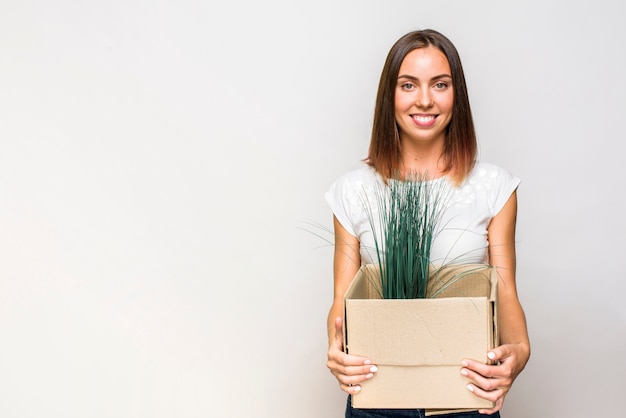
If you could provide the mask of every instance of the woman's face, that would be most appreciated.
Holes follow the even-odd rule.
[[[439,49],[430,46],[411,51],[404,59],[399,71],[395,93],[395,117],[399,131],[401,143],[411,142],[425,145],[429,142],[433,143],[440,142],[442,146],[445,141],[445,131],[452,117],[453,99],[453,91],[451,71],[447,58]]]

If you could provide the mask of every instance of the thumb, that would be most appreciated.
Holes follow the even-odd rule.
[[[511,356],[511,351],[506,345],[502,345],[491,350],[487,353],[487,357],[488,357],[490,361],[496,364],[506,361],[507,358]]]

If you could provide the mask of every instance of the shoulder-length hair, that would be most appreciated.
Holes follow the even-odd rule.
[[[474,166],[477,152],[477,143],[464,74],[458,52],[450,40],[437,31],[427,29],[408,33],[399,39],[392,47],[388,55],[380,77],[374,115],[372,133],[368,156],[365,161],[386,179],[396,178],[400,172],[401,158],[401,145],[395,118],[395,94],[398,74],[402,63],[407,54],[416,49],[432,46],[438,49],[446,56],[452,73],[453,101],[452,118],[446,129],[446,136],[443,154],[444,164],[444,173],[448,174],[456,184],[462,183]]]

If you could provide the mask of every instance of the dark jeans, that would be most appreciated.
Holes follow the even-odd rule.
[[[356,409],[351,407],[351,400],[349,395],[348,397],[345,418],[425,418],[424,410],[416,409]],[[453,414],[437,415],[433,418],[485,418],[489,417],[494,418],[500,418],[499,412],[491,415],[478,414],[478,411],[471,411],[469,412],[455,413]]]

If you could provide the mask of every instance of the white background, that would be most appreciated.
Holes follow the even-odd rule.
[[[213,2],[204,0],[0,1],[0,417],[81,417],[278,417],[321,418],[342,416],[344,397],[325,367],[327,313],[332,295],[332,249],[326,242],[332,217],[322,195],[338,176],[359,165],[367,150],[376,86],[386,53],[396,39],[412,29],[435,28],[449,36],[459,49],[464,64],[479,138],[481,159],[504,166],[524,181],[519,189],[518,286],[526,310],[533,347],[533,357],[506,400],[506,418],[618,416],[626,390],[626,307],[624,302],[626,101],[625,6],[619,1],[384,1],[361,0],[300,2],[284,0]]]

